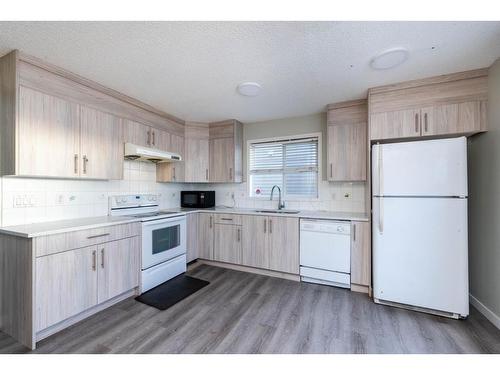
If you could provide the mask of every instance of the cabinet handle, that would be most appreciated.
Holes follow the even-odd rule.
[[[74,154],[74,173],[77,174],[78,172],[78,154]]]
[[[428,115],[426,112],[424,115],[424,132],[427,132],[428,130]]]
[[[269,219],[269,233],[272,234],[272,219]]]
[[[104,253],[105,249],[103,247],[101,250],[101,268],[104,268]]]
[[[415,132],[418,133],[419,131],[419,116],[417,112],[415,115]]]
[[[212,228],[212,221],[213,217],[211,216],[208,218],[210,219],[209,222],[209,227]]]
[[[95,249],[92,253],[92,270],[95,271],[96,269],[96,253]]]
[[[152,131],[152,144],[155,145],[155,131]]]
[[[151,143],[151,133],[148,129],[147,134],[147,145],[150,145]]]
[[[86,174],[87,172],[87,164],[89,160],[86,156],[85,154],[83,157],[83,173]]]
[[[356,224],[353,224],[353,242],[357,241],[356,240]]]
[[[105,233],[96,235],[88,236],[87,239],[91,239],[105,236],[109,236],[111,234],[109,233]]]
[[[239,227],[237,230],[237,241],[240,242],[241,236]]]
[[[207,182],[209,178],[209,171],[210,170],[206,169],[206,178]]]
[[[333,166],[331,162],[330,165],[330,178],[333,178]]]
[[[233,179],[232,175],[233,176],[232,172],[232,168],[230,168],[229,171],[229,180],[232,180]]]
[[[267,229],[267,221],[268,220],[264,219],[264,233],[266,233]]]

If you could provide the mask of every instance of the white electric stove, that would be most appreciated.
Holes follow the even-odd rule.
[[[127,216],[139,218],[142,224],[142,246],[141,269],[141,293],[153,288],[158,285],[186,271],[186,220],[185,213],[173,211],[164,211],[159,209],[159,196],[151,194],[140,194],[136,195],[130,195],[110,196],[109,201],[109,216]]]

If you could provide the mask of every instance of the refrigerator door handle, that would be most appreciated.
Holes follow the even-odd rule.
[[[382,159],[383,161],[382,152],[382,147],[383,146],[379,145],[378,150],[378,167],[379,197],[380,195],[379,202],[379,233],[382,234],[383,232],[383,178],[382,180],[383,172],[383,166]]]

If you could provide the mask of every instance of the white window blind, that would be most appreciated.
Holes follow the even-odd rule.
[[[270,197],[272,186],[277,185],[281,188],[283,196],[287,199],[317,198],[318,194],[318,137],[313,138],[289,139],[266,142],[251,143],[249,153],[249,174],[250,196],[255,197]]]

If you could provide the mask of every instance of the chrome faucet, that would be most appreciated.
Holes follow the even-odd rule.
[[[275,185],[272,187],[270,199],[272,202],[273,198],[273,193],[275,188],[277,188],[279,193],[278,210],[285,208],[285,204],[281,199],[281,190],[279,186],[277,185]]]

